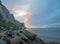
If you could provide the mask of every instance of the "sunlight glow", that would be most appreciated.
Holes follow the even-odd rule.
[[[18,10],[14,9],[13,11],[18,15],[22,16],[26,16],[30,14],[31,13],[25,10]]]
[[[29,20],[31,15],[31,12],[24,10],[13,9],[13,13],[14,11],[18,16],[22,17],[26,17],[21,21],[24,22],[25,26],[28,28],[30,28]]]

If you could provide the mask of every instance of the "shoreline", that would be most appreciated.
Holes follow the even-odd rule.
[[[52,28],[48,28],[48,29],[47,28],[44,29],[44,28],[41,29],[41,28],[36,29],[35,27],[34,29],[28,29],[28,31],[32,32],[38,35],[37,36],[46,42],[59,42],[60,43],[60,37],[58,36],[59,35],[58,33],[60,32],[58,32],[56,30],[60,31],[59,29],[52,29]],[[52,32],[50,33],[50,32]],[[56,32],[56,34],[55,33]],[[50,30],[49,29],[50,29]],[[57,35],[56,35],[57,34]]]

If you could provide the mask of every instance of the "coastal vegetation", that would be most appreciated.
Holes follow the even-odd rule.
[[[17,26],[14,24],[10,22],[6,22],[2,20],[0,20],[0,25],[3,26],[4,25],[10,27],[16,28]]]

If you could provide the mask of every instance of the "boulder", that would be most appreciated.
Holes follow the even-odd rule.
[[[6,41],[2,40],[0,40],[0,44],[7,44]]]
[[[11,39],[8,37],[4,36],[3,39],[3,40],[7,42],[7,44],[11,44],[11,40],[10,42]]]
[[[26,30],[25,29],[24,33],[27,37],[29,39],[33,41],[36,37],[36,34],[30,32]]]
[[[3,40],[2,41],[3,36],[1,32],[0,34],[0,44],[7,44],[7,42]]]
[[[16,36],[15,37],[11,39],[11,44],[20,44],[20,39],[21,41],[20,37]]]

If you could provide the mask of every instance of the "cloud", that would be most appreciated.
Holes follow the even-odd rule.
[[[14,11],[14,9],[21,10],[30,10],[30,5],[28,4],[24,5],[15,5],[13,9]]]
[[[47,25],[55,23],[59,23],[60,22],[59,18],[60,20],[60,4],[59,6],[60,2],[59,0],[50,0],[46,1],[48,0],[42,1],[44,0],[40,1],[42,0],[36,0],[36,2],[33,6],[33,10],[32,8],[33,12],[33,15],[30,20],[31,20],[30,23],[34,25]],[[41,2],[41,3],[40,4],[40,2]],[[46,4],[46,2],[47,2],[47,3]]]
[[[60,27],[60,23],[52,23],[54,24],[49,24],[49,27],[58,27],[56,28]]]
[[[60,0],[5,0],[7,1],[3,0],[4,3],[3,4],[14,14],[15,14],[15,18],[20,21],[20,20],[24,20],[26,24],[30,25],[28,26],[37,27],[43,27],[41,28],[46,27],[53,26],[52,27],[54,26],[57,27],[58,26],[59,28],[60,24],[59,25],[60,21]],[[21,10],[25,10],[28,11],[32,13],[32,15],[28,15],[25,17],[21,17],[19,14],[18,17],[16,13],[15,13],[16,12]],[[17,10],[15,12],[14,12],[14,10]],[[8,3],[8,4],[7,5],[7,3]],[[16,18],[17,17],[19,18]],[[35,25],[37,26],[34,26]],[[48,25],[49,26],[47,26],[47,25]]]
[[[13,11],[14,12],[15,12],[17,16],[18,14],[18,17],[18,18],[15,19],[19,19],[18,21],[21,21],[25,23],[25,26],[28,28],[30,28],[29,20],[31,16],[31,12],[27,10],[29,8],[24,8],[24,7],[21,9],[14,8]],[[19,15],[23,15],[25,16],[21,16],[23,17],[19,16]],[[20,20],[20,18],[19,17],[21,17],[21,20]]]
[[[29,10],[29,8],[31,9],[32,13],[31,17],[30,15],[31,18],[29,18],[29,16],[25,19],[29,19],[29,22],[28,20],[30,27],[37,27],[35,28],[40,27],[41,28],[42,27],[42,28],[45,27],[49,27],[45,25],[48,25],[60,22],[59,18],[60,19],[59,15],[60,17],[59,13],[60,14],[59,10],[60,12],[59,6],[58,2],[59,4],[59,2],[55,0],[56,1],[49,0],[51,1],[47,0],[46,1],[38,0],[34,0],[37,2],[34,2],[31,6],[33,7],[30,8],[30,5],[26,5],[16,6],[16,8]],[[34,25],[38,25],[39,26],[34,26]],[[39,1],[39,2],[38,3],[38,1]],[[41,3],[40,4],[40,2],[41,2]],[[47,3],[46,4],[46,2],[47,2]],[[52,3],[52,4],[51,5],[51,3]],[[40,25],[41,25],[41,26],[40,26]]]

